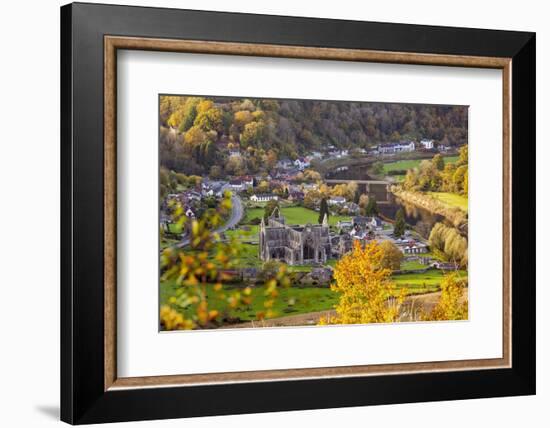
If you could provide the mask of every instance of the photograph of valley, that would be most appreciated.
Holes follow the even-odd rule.
[[[182,330],[315,326],[381,323],[449,321],[468,320],[468,106],[181,95],[159,95],[159,249],[160,255],[159,292],[159,330]]]

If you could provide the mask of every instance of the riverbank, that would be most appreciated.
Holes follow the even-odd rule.
[[[445,192],[428,192],[428,195],[440,201],[444,204],[451,208],[460,208],[463,212],[468,213],[468,198],[465,196],[459,195],[455,193]]]
[[[461,229],[467,225],[468,220],[467,213],[459,208],[449,206],[439,199],[425,193],[416,192],[403,190],[400,186],[391,186],[390,191],[397,197],[406,202],[417,206],[435,214],[442,216],[456,227]]]

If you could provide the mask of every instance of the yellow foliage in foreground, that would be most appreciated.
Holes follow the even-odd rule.
[[[430,313],[424,316],[423,319],[427,321],[454,320],[464,320],[468,319],[468,303],[466,299],[463,299],[464,285],[456,273],[451,273],[444,276],[441,285],[441,296],[437,304]]]
[[[328,319],[324,318],[320,320],[320,324],[351,324],[384,323],[398,321],[399,309],[404,297],[404,293],[395,298],[396,286],[390,279],[392,270],[381,267],[384,255],[384,250],[376,241],[362,245],[359,241],[355,241],[352,251],[341,258],[335,266],[334,276],[335,282],[330,286],[333,291],[340,293],[340,301],[336,307],[337,317]]]
[[[252,304],[252,293],[249,287],[232,291],[224,290],[223,284],[233,279],[230,272],[238,267],[243,245],[234,235],[222,241],[216,230],[228,216],[232,208],[230,194],[226,194],[216,208],[209,209],[198,219],[191,219],[189,227],[189,248],[166,248],[161,255],[162,280],[173,280],[178,286],[174,293],[160,309],[160,324],[164,330],[181,330],[218,327],[224,323],[234,310],[241,308],[249,308]],[[272,309],[278,295],[277,286],[289,287],[289,282],[286,267],[282,265],[269,275],[264,286],[264,303],[265,309],[256,313],[256,319],[273,318],[276,314]],[[187,221],[181,204],[174,204],[173,217],[176,224],[183,228]],[[207,288],[213,284],[211,295],[209,299]]]

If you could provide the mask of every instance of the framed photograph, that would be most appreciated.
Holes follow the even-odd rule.
[[[535,394],[535,35],[531,33],[75,3],[61,8],[62,249],[61,318],[61,420],[75,424]]]

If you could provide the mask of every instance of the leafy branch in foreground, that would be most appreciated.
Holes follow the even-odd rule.
[[[161,255],[161,281],[174,281],[176,285],[175,292],[160,309],[160,324],[166,330],[205,328],[214,328],[230,318],[232,313],[239,308],[249,308],[252,304],[252,287],[228,289],[223,285],[233,280],[244,247],[239,239],[233,235],[222,240],[218,231],[232,209],[231,196],[227,193],[216,208],[207,209],[199,219],[189,219],[184,215],[182,207],[176,204],[173,210],[173,217],[176,224],[181,227],[188,226],[190,237],[189,247],[185,249],[173,247],[165,249]],[[275,316],[272,307],[278,295],[277,286],[289,286],[285,265],[281,267],[266,279],[263,304],[265,309],[256,313],[257,320]]]

